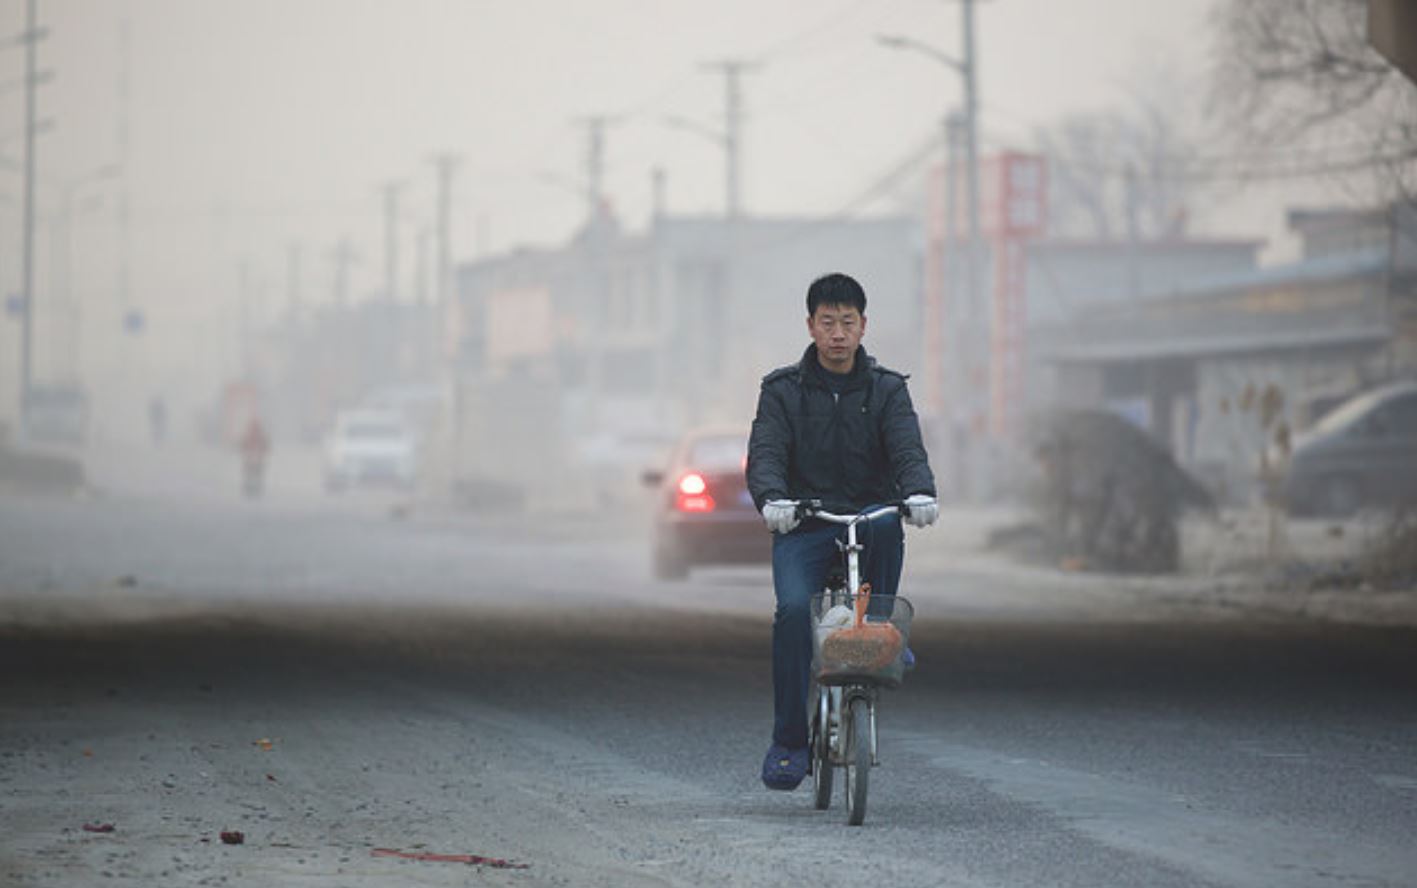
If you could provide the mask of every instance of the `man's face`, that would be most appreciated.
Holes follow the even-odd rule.
[[[807,319],[809,332],[816,345],[820,362],[828,369],[837,372],[847,372],[852,369],[855,354],[866,328],[866,317],[853,306],[821,304]]]

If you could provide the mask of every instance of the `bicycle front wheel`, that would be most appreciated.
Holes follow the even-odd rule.
[[[860,825],[864,822],[869,776],[871,765],[869,701],[863,697],[855,697],[850,701],[848,717],[845,726],[847,744],[845,774],[846,778],[845,799],[848,810],[848,825]]]
[[[831,690],[825,687],[817,686],[816,693],[816,709],[813,719],[811,750],[813,761],[814,793],[814,805],[817,810],[825,810],[829,808],[833,791],[832,735]]]

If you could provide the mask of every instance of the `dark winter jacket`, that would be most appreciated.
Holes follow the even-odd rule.
[[[747,484],[758,510],[770,499],[820,499],[830,511],[853,511],[919,493],[935,496],[935,484],[904,375],[882,367],[861,348],[839,396],[832,391],[818,360],[816,345],[809,345],[800,362],[777,370],[763,378],[757,412],[752,426],[746,470]]]

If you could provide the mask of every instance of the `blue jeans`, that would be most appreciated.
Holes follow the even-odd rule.
[[[846,527],[810,518],[792,532],[773,535],[773,575],[776,600],[772,642],[775,722],[772,741],[788,748],[802,748],[808,744],[807,699],[813,650],[810,620],[810,598],[823,591],[828,570],[841,559],[836,541],[845,539]],[[858,542],[865,546],[861,556],[861,579],[870,583],[873,595],[896,595],[903,565],[904,535],[898,515],[888,515],[857,525]]]

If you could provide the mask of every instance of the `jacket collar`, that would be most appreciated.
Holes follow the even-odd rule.
[[[825,370],[819,361],[817,348],[814,342],[807,346],[799,363],[800,377],[825,385]],[[848,388],[855,388],[863,384],[870,370],[876,363],[875,359],[868,354],[863,346],[858,345],[852,370],[849,375]]]

